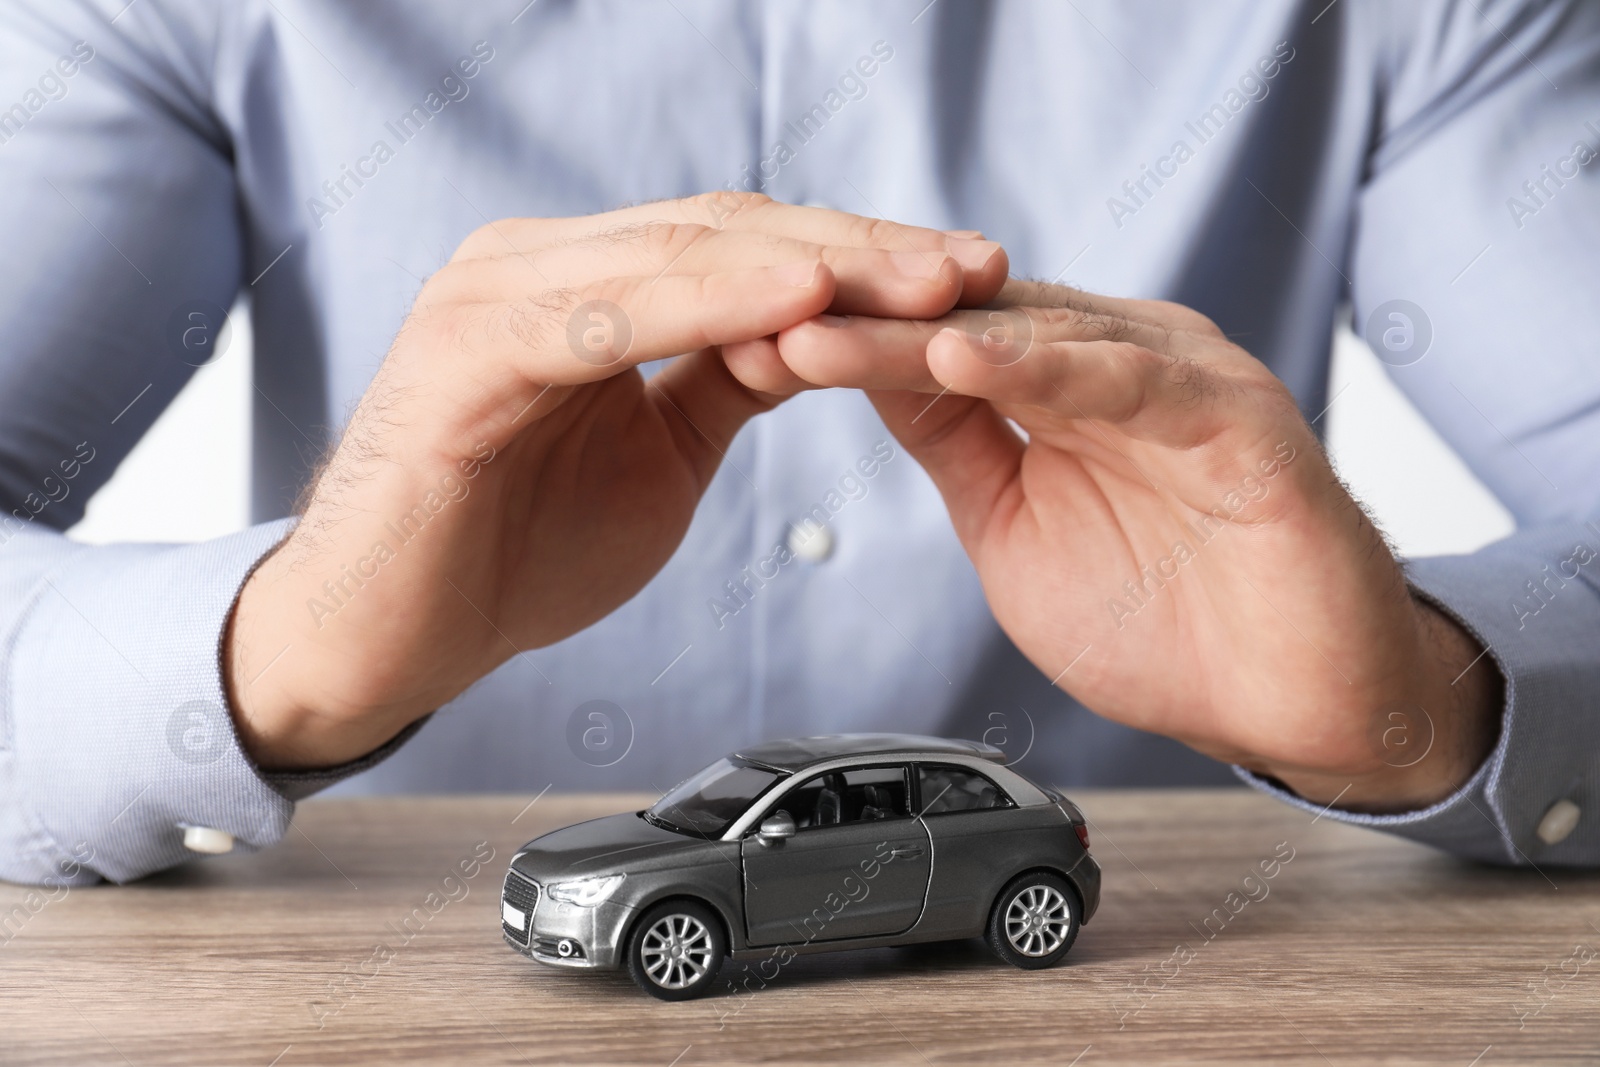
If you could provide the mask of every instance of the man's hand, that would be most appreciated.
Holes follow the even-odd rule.
[[[936,481],[1000,624],[1038,667],[1094,711],[1280,779],[1309,799],[1370,811],[1407,810],[1442,799],[1470,775],[1494,744],[1501,704],[1499,673],[1469,634],[1412,595],[1385,541],[1341,483],[1284,385],[1201,314],[1170,303],[1092,298],[1067,288],[1011,281],[988,311],[960,312],[930,323],[825,316],[790,328],[773,344],[729,346],[725,358],[749,388],[787,392],[808,385],[867,388],[890,429]]]
[[[246,747],[263,767],[278,769],[329,766],[363,755],[521,650],[545,646],[587,627],[632,597],[675,551],[725,448],[745,421],[782,400],[782,391],[748,390],[729,373],[718,346],[761,339],[825,311],[924,318],[992,298],[1006,279],[1006,258],[997,245],[749,196],[717,194],[585,218],[503,220],[476,231],[426,285],[309,499],[297,530],[246,582],[230,624],[224,660],[236,721]],[[685,354],[646,384],[637,365]]]

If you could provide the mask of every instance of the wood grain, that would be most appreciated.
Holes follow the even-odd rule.
[[[38,910],[0,946],[0,1063],[252,1064],[372,1063],[595,1064],[822,1063],[881,1064],[1075,1063],[1491,1064],[1600,1062],[1600,875],[1555,869],[1510,871],[1464,865],[1405,842],[1308,816],[1242,790],[1172,792],[1074,792],[1093,824],[1093,850],[1106,869],[1104,905],[1061,968],[1028,973],[1000,965],[979,942],[795,958],[765,990],[668,1005],[639,994],[623,974],[571,974],[534,964],[503,946],[498,929],[498,887],[511,852],[530,836],[580,819],[639,806],[645,798],[616,796],[430,798],[308,801],[280,848],[193,864],[132,886],[76,889]],[[468,880],[457,865],[490,847],[495,857]],[[0,915],[25,898],[24,888],[0,884]],[[1293,853],[1267,880],[1258,865]]]

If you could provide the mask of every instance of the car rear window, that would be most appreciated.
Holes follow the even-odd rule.
[[[983,810],[1012,807],[1012,802],[992,781],[977,773],[965,768],[947,765],[918,764],[920,796],[923,816],[955,812]]]

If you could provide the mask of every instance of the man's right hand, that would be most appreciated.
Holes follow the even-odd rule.
[[[739,194],[713,194],[579,219],[506,219],[477,230],[427,283],[319,479],[295,531],[245,583],[230,623],[223,660],[235,718],[246,749],[267,770],[333,766],[369,752],[518,652],[552,644],[596,622],[636,594],[676,550],[724,451],[745,421],[784,399],[745,387],[727,371],[719,346],[766,338],[822,312],[925,319],[992,299],[1008,276],[1006,257],[995,244]],[[646,383],[637,365],[683,354]]]

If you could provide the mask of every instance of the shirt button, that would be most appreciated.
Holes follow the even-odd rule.
[[[787,537],[787,545],[791,553],[804,563],[819,564],[830,558],[835,549],[835,540],[832,530],[827,526],[808,521],[802,525],[790,525]]]
[[[1546,812],[1538,825],[1536,832],[1539,839],[1546,845],[1555,845],[1567,838],[1577,826],[1581,813],[1579,806],[1569,799],[1561,799],[1554,803]]]
[[[199,826],[184,826],[183,846],[192,851],[207,854],[226,854],[234,848],[234,839],[231,834],[217,829]]]
[[[813,198],[803,202],[802,206],[826,210],[833,210],[833,205],[822,200]]]

